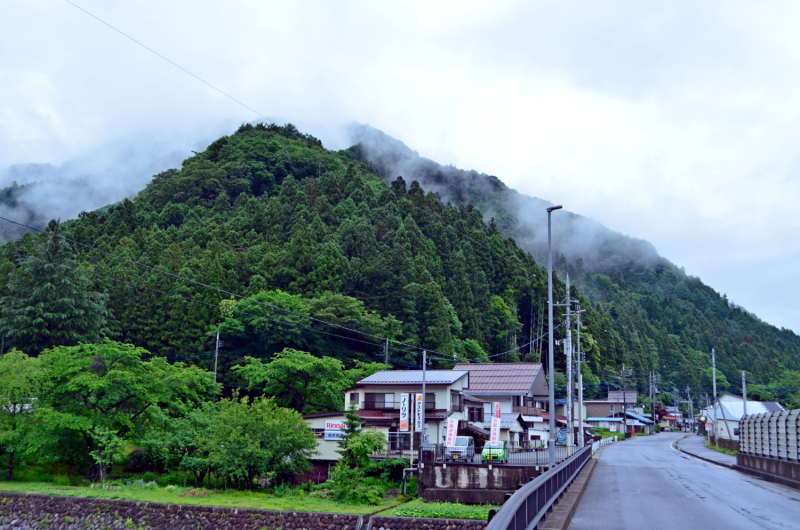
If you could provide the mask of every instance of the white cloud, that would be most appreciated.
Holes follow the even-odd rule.
[[[795,212],[800,196],[797,149],[800,113],[800,33],[800,6],[789,2],[764,4],[675,2],[665,5],[618,2],[496,2],[338,3],[106,2],[83,0],[80,5],[266,115],[281,121],[292,121],[336,149],[347,146],[342,126],[352,120],[368,123],[407,143],[423,156],[496,175],[521,191],[560,203],[620,231],[653,242],[661,253],[771,323],[800,330],[798,221]],[[256,116],[62,1],[46,3],[13,3],[0,6],[0,18],[8,23],[0,36],[0,167],[22,162],[61,162],[126,141],[147,143],[156,158],[177,149],[185,151]]]

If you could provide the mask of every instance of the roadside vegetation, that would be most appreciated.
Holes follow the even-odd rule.
[[[706,447],[719,452],[733,456],[737,456],[738,452],[731,450],[718,446],[712,444],[711,446],[706,440],[705,444],[705,448]]]
[[[416,499],[382,513],[391,516],[414,517],[427,517],[461,519],[473,519],[486,520],[490,509],[499,509],[500,505],[466,505],[458,503],[438,502],[425,503],[418,499]]]

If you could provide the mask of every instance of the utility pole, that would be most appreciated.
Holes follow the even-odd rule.
[[[623,417],[624,421],[623,426],[623,440],[627,432],[627,402],[626,383],[626,379],[628,375],[632,375],[632,369],[625,369],[625,365],[623,362],[623,367],[621,371],[622,382],[623,386]]]
[[[554,353],[553,330],[553,317],[552,252],[551,223],[551,215],[553,211],[562,208],[561,205],[547,208],[548,218],[548,368],[549,390],[549,429],[550,437],[548,446],[549,458],[549,469],[553,469],[556,463],[555,446],[556,442],[555,423],[554,392]]]
[[[747,415],[747,396],[746,377],[746,373],[743,369],[742,374],[742,378],[743,400],[743,417]]]
[[[573,414],[573,397],[574,388],[572,360],[571,323],[570,273],[567,270],[566,281],[566,337],[565,348],[566,360],[567,400],[567,408],[566,412],[568,428],[567,441],[567,455],[571,457],[572,451],[572,445],[574,429]]]
[[[219,330],[217,330],[216,337],[215,347],[214,362],[214,382],[216,386],[217,380],[217,368],[218,362],[219,338]]]
[[[385,341],[384,346],[384,364],[387,365],[389,364],[389,340],[388,337]]]
[[[693,404],[690,392],[690,388],[687,384],[687,396],[689,400],[689,428],[690,432],[693,432],[694,415],[693,412]]]
[[[717,419],[717,413],[716,409],[717,401],[716,373],[715,350],[716,349],[712,348],[712,373],[713,391],[714,413],[714,420],[713,424],[714,430],[714,436],[715,444],[718,436],[718,432],[717,428],[718,424]]]
[[[580,304],[578,304],[576,314],[577,312],[577,350],[576,359],[578,383],[578,420],[579,426],[578,447],[581,448],[585,445],[583,425],[583,392],[582,369],[582,365],[585,361],[581,347],[581,313],[583,312],[580,308]]]
[[[426,369],[427,363],[426,350],[423,350],[423,362],[422,385],[422,419],[421,423],[422,427],[421,435],[421,447],[425,447],[425,439],[426,433],[425,420],[426,398]]]
[[[649,380],[648,395],[650,404],[652,420],[655,428],[655,413],[653,401],[653,377],[654,373],[652,370],[649,375]]]
[[[722,414],[728,434],[729,434],[729,439],[733,439],[730,431],[730,427],[725,416],[724,407],[717,400],[716,377],[716,369],[715,350],[716,349],[712,348],[712,363],[713,385],[714,400],[715,406],[719,405],[720,411]],[[718,436],[717,427],[717,418],[716,409],[714,409],[715,415],[714,413],[715,444]]]

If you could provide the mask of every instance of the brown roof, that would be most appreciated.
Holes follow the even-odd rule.
[[[608,391],[608,401],[622,403],[624,399],[625,399],[626,403],[631,403],[636,404],[638,395],[637,391],[628,391],[624,392],[625,398],[623,397],[623,391]]]
[[[541,363],[459,363],[452,370],[469,370],[469,387],[464,391],[470,393],[504,393],[523,394],[529,392],[542,367]]]

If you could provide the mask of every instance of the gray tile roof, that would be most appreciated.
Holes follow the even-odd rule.
[[[390,370],[388,371],[381,371],[357,382],[356,385],[388,385],[395,384],[418,385],[422,385],[422,370]],[[454,383],[463,377],[468,376],[468,372],[463,370],[426,370],[426,384],[431,385],[449,385]]]
[[[623,391],[608,391],[608,401],[623,403]],[[625,392],[624,391],[626,403],[631,404],[636,404],[637,402],[638,395],[637,391],[629,391]]]
[[[468,370],[470,375],[468,393],[504,393],[525,394],[530,390],[542,367],[540,363],[460,363],[455,366],[453,370]]]

